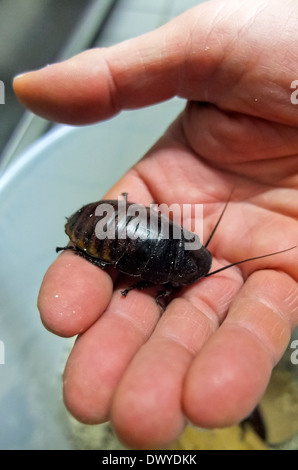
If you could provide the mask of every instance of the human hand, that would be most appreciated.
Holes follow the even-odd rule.
[[[298,243],[298,156],[298,110],[291,102],[291,82],[297,78],[296,65],[297,23],[298,8],[296,0],[244,1],[210,1],[192,9],[156,31],[107,49],[96,49],[85,52],[69,60],[17,78],[14,87],[19,99],[33,111],[51,120],[73,124],[84,124],[111,117],[121,110],[146,106],[178,95],[189,100],[185,110],[148,154],[109,191],[106,198],[115,198],[123,192],[128,192],[129,200],[140,203],[204,203],[205,241],[232,187],[236,187],[235,195],[210,245],[214,257],[212,270],[239,260],[288,248]],[[117,434],[127,445],[136,448],[164,447],[180,434],[188,420],[201,427],[223,427],[239,421],[252,411],[266,388],[272,368],[283,354],[298,316],[297,253],[293,251],[243,264],[202,280],[182,290],[181,295],[172,301],[162,316],[151,291],[132,291],[124,300],[119,292],[129,284],[122,276],[116,278],[69,252],[62,253],[48,270],[40,289],[39,306],[43,323],[48,329],[61,336],[79,335],[67,363],[64,375],[64,395],[66,406],[74,416],[85,423],[98,423],[110,419]]]

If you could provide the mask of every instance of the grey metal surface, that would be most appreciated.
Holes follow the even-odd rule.
[[[90,46],[98,35],[102,26],[105,22],[110,12],[117,0],[94,0],[85,4],[85,8],[81,13],[81,17],[77,24],[76,28],[65,37],[63,46],[56,54],[54,61],[62,61],[84,50]],[[23,151],[40,136],[52,127],[52,123],[35,115],[28,111],[25,111],[15,129],[3,149],[0,161],[0,173],[8,166],[11,161]],[[6,112],[7,106],[4,110]]]
[[[83,12],[92,0],[66,0],[62,2],[58,0],[0,0],[0,78],[5,84],[5,105],[0,105],[0,154],[25,110],[15,97],[12,87],[12,80],[15,75],[24,71],[39,68],[55,60],[70,35],[74,31]]]
[[[64,44],[61,51],[41,66],[54,60],[60,61],[91,47],[106,47],[155,29],[184,11],[202,2],[197,0],[94,0],[86,3],[86,9],[81,12],[82,17]],[[53,123],[35,116],[26,111],[2,151],[0,158],[0,173],[19,155],[40,136],[52,127]],[[13,106],[19,108],[16,99],[12,100]],[[30,3],[35,0],[24,0]],[[0,139],[0,153],[1,151],[1,137]],[[52,0],[53,4],[58,0]],[[61,1],[58,1],[61,9]]]

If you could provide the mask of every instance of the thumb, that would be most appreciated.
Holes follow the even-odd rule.
[[[123,109],[131,109],[145,106],[166,100],[176,95],[188,98],[188,93],[185,89],[185,65],[189,51],[190,35],[194,25],[194,17],[198,15],[199,10],[208,10],[203,4],[178,17],[160,28],[136,38],[131,39],[112,47],[90,49],[60,63],[49,65],[39,70],[26,73],[16,77],[13,84],[15,93],[20,101],[33,112],[50,120],[72,124],[86,124],[111,117]],[[209,55],[208,61],[199,60],[202,76],[208,75],[213,65]],[[196,42],[200,40],[206,27],[196,34]],[[206,13],[203,18],[206,22]]]
[[[86,124],[111,117],[121,110],[147,106],[170,98],[176,95],[191,100],[211,102],[224,111],[234,111],[282,122],[291,122],[296,112],[290,101],[290,85],[292,78],[293,60],[289,54],[285,55],[287,38],[293,41],[297,34],[297,23],[288,17],[284,3],[294,9],[296,0],[284,0],[283,5],[278,1],[264,1],[259,9],[259,0],[242,1],[236,0],[213,0],[199,5],[179,16],[159,29],[109,48],[102,48],[88,50],[64,62],[48,66],[42,69],[19,76],[14,80],[14,90],[20,101],[34,112],[50,120],[72,124]],[[284,37],[284,22],[290,32]],[[272,21],[268,22],[269,12]]]

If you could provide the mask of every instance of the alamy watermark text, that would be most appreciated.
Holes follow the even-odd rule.
[[[95,234],[98,239],[103,240],[107,238],[111,240],[115,238],[123,240],[128,238],[145,240],[152,239],[176,239],[183,240],[185,250],[199,250],[202,246],[201,242],[203,231],[203,206],[200,204],[185,204],[181,205],[177,204],[173,204],[169,206],[165,204],[153,204],[149,207],[140,204],[128,203],[119,197],[116,207],[108,202],[99,204],[96,208],[95,214],[99,219],[95,227]],[[193,221],[193,227],[190,225]]]

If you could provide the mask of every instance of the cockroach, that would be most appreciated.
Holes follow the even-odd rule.
[[[161,299],[169,297],[171,293],[183,286],[191,284],[203,278],[214,275],[235,265],[283,253],[296,247],[238,261],[210,272],[212,261],[212,255],[207,248],[223,216],[229,201],[225,205],[205,245],[201,244],[197,235],[176,224],[151,206],[149,207],[127,202],[127,193],[123,193],[123,207],[119,207],[119,200],[103,200],[86,205],[69,217],[65,226],[65,231],[72,244],[65,247],[57,247],[55,251],[70,249],[93,264],[101,268],[113,266],[120,272],[135,278],[139,281],[121,292],[124,297],[131,290],[135,288],[141,289],[153,285],[164,285],[164,290],[156,295],[156,302],[163,307]],[[196,243],[196,249],[185,249],[187,243]]]

